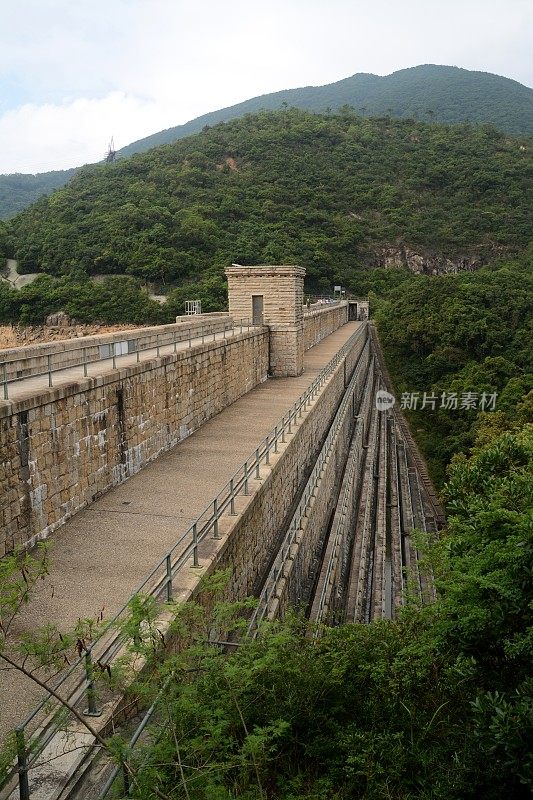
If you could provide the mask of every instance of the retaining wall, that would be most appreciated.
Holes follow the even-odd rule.
[[[268,367],[268,334],[265,329],[239,334],[230,339],[197,346],[64,386],[46,390],[29,399],[0,402],[0,556],[20,546],[29,546],[61,525],[71,516],[107,490],[138,471],[161,452],[168,449],[266,378]]]
[[[344,301],[334,306],[305,312],[304,317],[304,351],[309,349],[343,325],[348,321],[348,303]]]
[[[297,607],[298,603],[308,603],[313,588],[312,584],[316,570],[319,566],[322,548],[337,501],[339,487],[346,464],[352,434],[355,424],[354,410],[359,404],[365,388],[370,353],[368,345],[362,355],[357,376],[354,376],[349,399],[331,450],[323,466],[319,481],[313,493],[308,510],[301,520],[299,530],[292,548],[292,556],[284,572],[284,578],[279,584],[275,601],[269,608],[269,616],[275,616],[285,613],[289,607]]]
[[[64,368],[75,365],[82,364],[85,359],[89,363],[100,360],[103,356],[101,348],[106,348],[105,357],[112,356],[112,344],[125,343],[125,352],[134,352],[152,349],[158,346],[188,339],[190,334],[193,338],[203,332],[208,336],[222,331],[232,322],[227,313],[213,315],[198,315],[185,317],[175,324],[163,325],[114,332],[6,349],[0,351],[0,385],[7,376],[7,380],[46,373],[48,369],[50,355],[53,369]]]

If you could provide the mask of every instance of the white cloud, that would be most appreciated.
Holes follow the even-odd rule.
[[[48,104],[40,106],[27,104],[6,113],[0,119],[0,173],[13,172],[35,172],[66,168],[103,159],[111,135],[119,147],[169,125],[173,122],[156,103],[119,92],[113,92],[100,99],[90,99],[82,98],[59,105]]]

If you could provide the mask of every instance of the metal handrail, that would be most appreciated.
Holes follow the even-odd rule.
[[[328,299],[327,302],[317,302],[311,303],[310,307],[304,306],[304,318],[319,313],[323,313],[338,307],[341,303],[345,303],[345,300],[335,299]]]
[[[303,518],[307,515],[315,490],[320,482],[323,468],[330,455],[340,429],[345,420],[349,404],[364,365],[365,351],[369,354],[370,343],[368,339],[361,352],[349,384],[346,389],[332,424],[304,490],[303,494],[293,516],[282,544],[277,554],[256,607],[250,621],[248,628],[248,635],[255,636],[259,626],[267,614],[270,602],[277,592],[280,583],[285,577],[285,566],[290,557],[292,545],[302,524]]]
[[[96,655],[97,647],[116,626],[127,610],[133,598],[146,590],[150,596],[158,598],[164,593],[166,600],[171,600],[173,593],[173,580],[181,568],[191,559],[193,567],[199,565],[199,545],[211,531],[215,539],[219,538],[218,523],[223,514],[235,515],[235,500],[238,495],[249,495],[249,481],[259,478],[261,464],[269,465],[271,453],[277,453],[279,444],[286,442],[286,436],[292,434],[294,426],[339,364],[351,350],[359,337],[366,332],[367,327],[364,323],[350,337],[299,398],[233,476],[223,489],[166,553],[86,650],[59,679],[53,688],[56,692],[78,669],[79,673],[74,686],[70,687],[68,696],[78,702],[83,696],[93,692],[92,661],[95,656],[103,663],[108,663],[116,655],[123,645],[122,635],[117,631],[105,645],[103,650]],[[16,728],[18,759],[18,766],[11,770],[3,785],[13,778],[18,770],[21,800],[26,800],[30,795],[22,793],[22,786],[29,770],[57,731],[53,715],[49,713],[41,731],[34,734],[36,742],[28,741],[25,728],[51,703],[51,695],[47,695]]]
[[[128,338],[125,333],[124,339],[108,342],[94,342],[85,345],[70,347],[50,353],[7,359],[0,362],[0,381],[3,386],[3,400],[9,400],[9,385],[33,378],[48,377],[48,388],[53,387],[53,375],[67,370],[83,368],[83,378],[88,376],[89,367],[98,364],[110,364],[112,369],[116,369],[118,360],[136,356],[136,362],[139,363],[141,354],[155,351],[155,356],[159,357],[161,348],[173,347],[173,352],[177,352],[177,345],[187,341],[190,349],[200,338],[203,345],[206,341],[213,341],[222,334],[224,340],[228,331],[248,331],[253,327],[260,327],[248,318],[217,323],[213,321],[204,325],[169,331],[156,334],[156,342],[152,343],[153,336],[146,335]],[[21,364],[17,372],[29,369],[23,365],[37,357],[47,361],[47,368],[21,375],[8,375],[9,365]],[[89,348],[110,347],[109,356],[88,359]],[[54,366],[54,358],[61,359],[69,358],[73,353],[80,353],[80,357],[72,363]],[[134,347],[128,353],[117,353],[117,345],[125,341],[134,343]],[[148,346],[143,347],[142,343],[147,344],[146,339],[148,339]],[[211,330],[214,326],[219,330]]]

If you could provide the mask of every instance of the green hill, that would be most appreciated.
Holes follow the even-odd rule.
[[[41,200],[14,219],[11,226],[21,270],[64,274],[74,269],[91,273],[124,273],[173,285],[219,278],[228,263],[301,263],[307,267],[310,289],[330,289],[332,282],[353,285],[358,268],[391,264],[403,258],[415,271],[447,271],[476,266],[502,254],[519,251],[531,237],[533,227],[530,212],[531,141],[509,139],[490,127],[444,126],[409,121],[359,118],[352,113],[321,115],[290,110],[252,115],[211,128],[199,134],[108,165],[83,167],[66,187]]]
[[[336,111],[345,105],[351,105],[362,116],[386,116],[452,123],[468,121],[472,123],[490,123],[505,132],[517,135],[533,135],[533,90],[513,80],[488,73],[471,71],[455,67],[434,65],[421,65],[383,76],[361,73],[325,86],[290,89],[253,98],[238,104],[203,115],[182,125],[164,130],[128,145],[119,151],[119,156],[128,156],[162,144],[166,144],[200,131],[205,127],[260,111],[280,109],[286,105],[316,112]],[[0,219],[12,216],[42,196],[62,185],[72,176],[74,169],[35,175],[0,175]]]
[[[64,185],[75,173],[77,169],[68,169],[35,174],[27,174],[17,173],[5,175],[0,175],[0,219],[5,219],[13,216],[44,195],[48,195],[56,189]]]
[[[256,97],[238,104],[203,115],[182,125],[164,130],[130,144],[119,151],[119,155],[131,155],[159,145],[169,143],[202,130],[204,126],[226,121],[263,110],[276,110],[286,105],[316,112],[335,111],[348,104],[365,116],[388,116],[453,123],[468,121],[472,123],[491,123],[501,130],[516,135],[533,135],[533,90],[513,80],[489,73],[468,70],[451,66],[421,65],[395,72],[388,76],[360,73],[331,84],[316,87],[312,86],[281,91]]]

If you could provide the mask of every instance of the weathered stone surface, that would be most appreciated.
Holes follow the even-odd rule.
[[[407,267],[416,274],[441,274],[456,273],[462,271],[472,271],[481,267],[484,263],[482,259],[474,255],[461,255],[451,258],[438,253],[418,252],[402,244],[379,248],[374,255],[374,262],[376,267],[395,268]]]
[[[270,328],[238,334],[226,341],[211,342],[66,385],[42,390],[24,399],[0,402],[0,556],[18,547],[27,547],[56,529],[80,509],[139,470],[160,453],[170,448],[266,377],[269,366],[286,375],[297,374],[298,365],[303,363],[303,352],[346,322],[346,304],[304,315],[297,282],[303,281],[303,270],[297,267],[277,268],[270,269],[293,272],[289,275],[277,274],[276,281],[291,277],[292,290],[277,300],[281,316],[288,321],[272,324]],[[158,337],[184,327],[175,325],[88,338],[81,341],[88,349],[141,334],[156,342]],[[28,348],[32,360],[45,359],[50,347],[60,358],[66,342]],[[227,314],[209,322],[215,331],[227,322]],[[288,487],[301,468],[296,465],[294,478],[287,477]],[[18,350],[21,359],[25,352]]]
[[[321,340],[347,322],[348,307],[346,301],[329,308],[322,309],[306,312],[304,316],[304,350],[307,350],[319,343]]]
[[[268,335],[265,331],[239,334],[226,342],[213,342],[66,386],[44,391],[38,396],[19,401],[0,402],[0,489],[1,549],[6,553],[18,546],[28,546],[38,538],[44,538],[73,514],[110,488],[138,471],[161,452],[170,448],[228,405],[266,378],[268,366]]]
[[[225,270],[228,281],[229,314],[236,320],[243,318],[249,320],[253,318],[253,297],[260,298],[262,305],[262,322],[270,327],[270,373],[276,377],[300,375],[303,369],[303,292],[305,269],[298,266],[249,266],[232,265]]]

